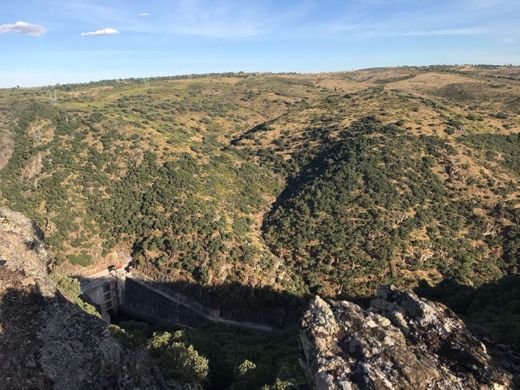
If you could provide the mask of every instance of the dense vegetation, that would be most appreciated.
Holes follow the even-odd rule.
[[[67,119],[73,115],[37,102],[19,107],[19,123],[16,129],[16,153],[2,173],[2,194],[12,207],[30,215],[46,230],[48,242],[54,252],[58,264],[66,261],[83,266],[91,264],[94,257],[107,255],[117,244],[130,243],[136,259],[143,263],[153,265],[163,273],[180,273],[205,283],[223,276],[208,272],[222,269],[225,264],[236,265],[235,270],[224,273],[229,281],[241,279],[241,264],[259,264],[266,269],[272,266],[273,257],[253,242],[253,220],[260,210],[266,207],[265,191],[273,192],[278,184],[262,169],[246,161],[241,161],[231,150],[213,150],[211,154],[204,153],[205,162],[190,152],[161,151],[141,150],[141,136],[125,136],[113,131],[99,129],[104,117],[98,112],[86,117],[77,113],[77,120]],[[52,130],[52,139],[46,142],[32,140],[26,135],[36,129],[40,133]]]
[[[324,144],[313,158],[309,159],[305,150],[299,158],[310,161],[302,167],[297,177],[266,220],[266,237],[277,253],[303,276],[306,285],[313,287],[336,285],[343,291],[350,293],[381,283],[397,283],[417,271],[436,270],[444,276],[466,281],[478,280],[479,276],[496,273],[502,264],[500,259],[488,256],[487,246],[473,247],[471,239],[487,239],[484,235],[487,220],[475,214],[474,207],[485,207],[475,198],[458,198],[456,193],[439,179],[431,169],[437,159],[445,159],[456,151],[449,144],[433,137],[418,137],[407,135],[405,130],[393,124],[384,126],[371,118],[367,118],[342,131],[340,140]],[[463,226],[468,232],[459,234]]]
[[[513,175],[517,178],[520,173],[520,162],[518,157],[520,152],[520,133],[506,135],[500,134],[473,134],[463,141],[483,152],[488,163],[490,162],[497,161]]]
[[[173,282],[200,301],[246,317],[278,316],[278,306],[285,305],[293,321],[304,297],[312,293],[357,297],[370,295],[375,285],[388,282],[411,288],[424,279],[433,286],[446,278],[474,288],[518,272],[520,260],[520,118],[518,69],[485,67],[390,68],[324,75],[231,74],[145,80],[109,81],[89,84],[0,91],[0,145],[11,145],[3,137],[13,138],[13,153],[0,153],[0,186],[0,203],[31,216],[44,231],[56,274],[76,275],[101,269],[131,254],[146,275]],[[192,362],[191,378],[182,378],[175,366],[163,368],[172,378],[197,382],[206,387],[248,388],[301,382],[291,357],[278,362],[273,356],[295,354],[294,332],[287,340],[241,335],[235,346],[226,330],[140,335],[138,340],[161,359],[165,355],[172,362],[179,356]],[[497,309],[495,321],[491,321],[474,304],[463,314],[479,323],[489,322],[498,333],[514,308]],[[62,288],[74,296],[78,287],[68,279],[57,277]],[[258,345],[272,345],[271,352],[261,353]]]
[[[134,347],[145,345],[157,360],[167,379],[211,389],[256,389],[275,390],[294,387],[305,383],[305,378],[298,359],[298,345],[295,332],[288,331],[273,335],[261,334],[223,328],[211,328],[202,330],[188,329],[184,330],[154,331],[154,327],[143,323],[131,320],[122,322],[119,326],[112,326],[113,333],[127,346]]]

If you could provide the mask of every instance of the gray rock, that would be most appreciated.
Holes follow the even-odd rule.
[[[347,301],[326,301],[316,296],[311,302],[301,321],[301,338],[308,371],[316,389],[512,389],[512,375],[499,366],[488,354],[484,345],[468,331],[465,325],[453,312],[443,305],[422,299],[412,292],[403,292],[387,286],[382,286],[367,310]]]

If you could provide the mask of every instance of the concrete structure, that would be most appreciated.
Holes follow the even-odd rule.
[[[113,267],[82,280],[80,285],[82,295],[89,301],[98,307],[105,321],[110,322],[110,315],[115,314],[119,311],[144,320],[156,322],[162,322],[177,326],[197,328],[203,327],[213,324],[218,324],[246,328],[254,330],[267,331],[274,330],[270,325],[249,322],[232,320],[221,317],[220,310],[207,307],[187,296],[168,288],[162,284],[134,271],[130,272],[129,261],[125,266]]]
[[[80,290],[82,295],[91,303],[98,307],[104,320],[110,323],[110,313],[117,313],[123,301],[124,295],[124,285],[127,272],[123,266],[118,269],[108,269],[84,279],[80,281]]]

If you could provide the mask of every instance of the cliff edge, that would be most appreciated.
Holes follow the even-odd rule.
[[[61,295],[48,273],[49,258],[44,246],[43,235],[40,229],[22,214],[1,207],[0,212],[0,382],[2,388],[17,389],[121,389],[125,388],[158,389],[165,388],[162,378],[155,364],[144,349],[130,350],[123,347],[110,333],[105,323],[100,319],[86,313]]]

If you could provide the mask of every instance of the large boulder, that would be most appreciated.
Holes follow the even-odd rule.
[[[482,343],[470,333],[464,323],[447,306],[422,299],[412,292],[399,291],[392,287],[383,286],[378,290],[376,298],[372,300],[368,310],[348,301],[325,300],[319,297],[313,299],[301,322],[301,339],[309,373],[315,389],[497,389],[508,389],[513,387],[513,376],[494,361]]]
[[[165,389],[164,382],[155,364],[145,349],[130,350],[122,346],[111,334],[106,325],[100,318],[87,314],[60,294],[48,272],[49,257],[44,246],[43,235],[39,228],[23,215],[4,208],[0,210],[0,388],[14,389]]]

